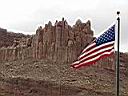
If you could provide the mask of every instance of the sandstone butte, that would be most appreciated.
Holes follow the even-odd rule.
[[[8,39],[10,38],[8,46],[4,47],[1,44],[0,53],[0,61],[8,61],[19,60],[23,60],[28,58],[41,59],[46,59],[51,60],[54,62],[71,62],[75,61],[80,54],[84,47],[85,47],[94,39],[93,34],[94,34],[92,30],[91,29],[91,23],[89,20],[85,23],[82,23],[80,19],[77,20],[75,24],[76,25],[70,26],[64,18],[62,18],[62,21],[56,21],[54,25],[49,21],[47,25],[46,23],[44,28],[43,29],[41,25],[36,31],[36,34],[31,36],[24,36],[23,34],[19,35],[20,39],[13,36],[12,38],[8,37]],[[111,60],[105,59],[108,61],[112,62],[115,60],[109,59]],[[108,66],[113,69],[115,67],[113,66]],[[2,31],[6,31],[4,28]]]
[[[93,31],[91,30],[91,26],[90,21],[85,22],[87,23],[82,23],[79,19],[73,27],[70,26],[64,18],[62,18],[62,21],[56,21],[54,25],[49,21],[47,25],[46,23],[44,28],[41,27],[41,26],[36,30],[36,34],[28,38],[20,38],[20,40],[14,39],[13,44],[11,44],[11,46],[1,48],[0,51],[0,53],[2,57],[0,57],[0,60],[8,60],[24,59],[28,58],[45,59],[51,59],[56,62],[57,62],[57,60],[61,62],[69,62],[75,60],[80,53],[83,48],[90,42],[93,40]]]

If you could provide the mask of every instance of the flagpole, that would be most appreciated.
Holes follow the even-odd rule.
[[[119,51],[120,45],[119,47],[120,43],[120,19],[119,14],[120,16],[120,11],[117,11],[117,15],[118,15],[117,19],[118,23],[118,30],[117,43],[117,56],[116,60],[117,58],[116,71],[116,96],[117,96],[121,95],[119,94],[120,92],[120,81],[119,83],[120,79],[120,49]]]

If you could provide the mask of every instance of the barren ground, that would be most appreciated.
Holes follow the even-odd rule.
[[[116,76],[114,71],[112,70],[96,67],[95,65],[78,69],[72,69],[69,64],[61,64],[51,63],[51,62],[47,60],[46,61],[40,60],[36,60],[29,59],[22,61],[23,60],[8,62],[1,62],[0,65],[0,96],[115,96],[115,87],[116,89],[115,83],[116,81],[115,76]],[[120,85],[121,96],[128,96],[128,77],[127,77],[125,72],[121,70]]]

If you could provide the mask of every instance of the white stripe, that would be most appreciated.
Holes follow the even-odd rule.
[[[80,55],[79,58],[81,58],[87,54],[99,48],[110,44],[114,44],[115,41],[111,41],[113,42],[107,42],[109,43],[102,44],[94,48],[93,48],[86,52]]]
[[[95,42],[91,44],[86,47],[82,52],[86,51],[86,50],[95,45]]]
[[[85,55],[85,51],[95,45],[96,43],[95,42],[91,44],[86,47],[82,52],[78,58],[79,60],[84,53]]]
[[[113,51],[114,53],[114,49],[109,52],[106,52],[102,54],[97,56],[97,57],[90,59],[84,62],[79,64],[80,65],[76,65],[73,67],[78,67],[86,63],[88,63],[97,59],[106,54],[108,55],[112,53]]]
[[[102,52],[106,50],[113,49],[114,46],[110,46],[110,47],[105,48],[97,51],[93,53],[88,55],[82,59],[78,61],[81,61],[90,57],[97,54]]]
[[[75,61],[75,63],[74,61],[72,65],[80,63],[78,62],[80,61]]]

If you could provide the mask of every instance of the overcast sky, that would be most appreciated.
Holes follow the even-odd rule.
[[[116,21],[116,11],[119,10],[120,10],[121,14],[121,51],[125,51],[128,52],[128,34],[127,30],[128,22],[128,0],[0,0],[0,27],[5,28],[12,31],[18,32],[22,32],[26,34],[33,34],[39,25],[44,26],[48,21],[52,21],[54,23],[56,19],[60,21],[63,16],[66,19],[69,24],[73,25],[77,19],[81,19],[85,23],[88,19],[91,20],[92,26],[93,31],[94,29],[94,34],[97,35],[109,26],[114,21]]]

